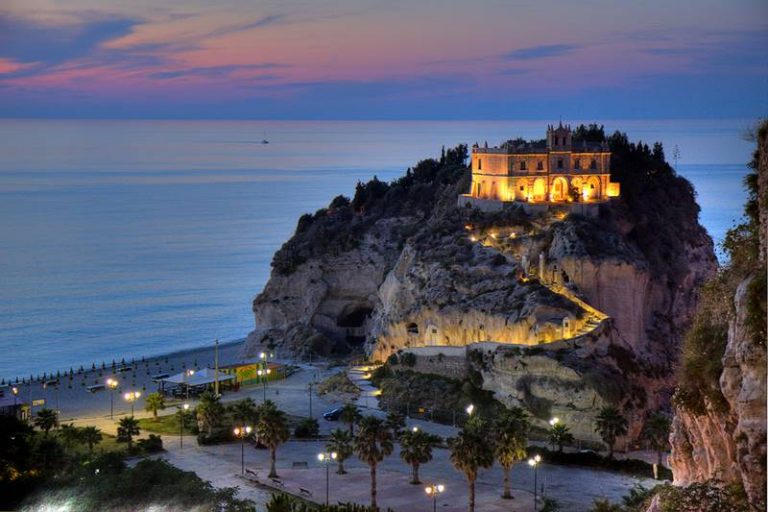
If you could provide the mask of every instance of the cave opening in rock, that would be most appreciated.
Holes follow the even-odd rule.
[[[407,332],[410,334],[418,334],[419,332],[418,325],[415,323],[411,323],[407,325]]]
[[[345,307],[341,313],[337,318],[337,326],[344,330],[346,341],[351,345],[361,345],[365,340],[367,333],[367,321],[370,319],[373,309],[369,304],[353,304]]]

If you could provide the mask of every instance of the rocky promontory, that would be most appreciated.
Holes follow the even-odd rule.
[[[275,254],[271,279],[253,303],[256,327],[246,345],[252,353],[267,347],[282,353],[327,356],[363,351],[373,360],[385,361],[391,354],[428,349],[449,352],[466,348],[468,364],[482,375],[482,386],[504,404],[525,406],[542,426],[552,414],[565,420],[579,439],[596,441],[593,418],[604,405],[620,406],[631,422],[625,445],[639,441],[644,422],[652,411],[668,410],[681,340],[694,314],[700,285],[715,274],[712,241],[700,225],[692,186],[666,163],[662,147],[630,142],[621,132],[606,138],[600,129],[583,127],[573,136],[605,139],[611,150],[612,180],[621,183],[622,197],[600,205],[592,217],[557,208],[533,215],[516,206],[492,214],[457,205],[456,198],[470,187],[466,145],[445,151],[439,159],[425,159],[392,184],[375,180],[359,185],[352,200],[340,195],[324,209],[300,218],[295,235]]]

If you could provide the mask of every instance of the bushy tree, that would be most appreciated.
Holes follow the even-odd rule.
[[[549,441],[553,448],[556,446],[558,451],[562,453],[564,445],[573,443],[574,437],[571,433],[569,428],[564,423],[557,423],[551,427],[548,434]]]
[[[255,427],[255,433],[256,439],[270,450],[270,467],[269,478],[276,478],[278,475],[276,471],[276,453],[278,447],[289,439],[290,433],[286,415],[270,400],[266,400],[257,409],[259,419]]]
[[[131,450],[133,446],[133,438],[140,434],[139,422],[132,416],[128,417],[124,417],[120,419],[117,431],[117,442],[124,442],[128,443],[129,450]]]
[[[644,425],[643,432],[643,436],[649,443],[652,449],[656,451],[657,455],[657,463],[660,467],[662,464],[663,453],[670,448],[669,437],[671,425],[670,417],[661,412],[657,412],[648,417]]]
[[[420,484],[419,473],[419,465],[429,462],[433,456],[432,451],[434,446],[441,442],[441,437],[430,434],[420,429],[405,430],[400,436],[400,443],[401,447],[400,456],[405,462],[411,466],[412,471],[411,484]]]
[[[348,403],[343,406],[342,411],[339,417],[340,421],[348,425],[350,434],[354,436],[354,426],[362,417],[358,407],[352,403]]]
[[[34,424],[43,431],[46,437],[50,431],[58,426],[58,414],[50,409],[44,408],[38,411],[34,419]]]
[[[152,413],[154,419],[157,420],[158,416],[158,411],[166,409],[164,396],[158,392],[154,392],[147,395],[145,402],[145,410]]]
[[[212,434],[213,428],[221,423],[225,411],[224,407],[220,402],[219,398],[210,392],[205,392],[200,397],[199,403],[196,408],[198,427],[199,431],[205,431],[209,436]]]
[[[522,460],[526,457],[526,451],[530,429],[530,421],[526,412],[519,407],[513,407],[497,417],[493,424],[494,451],[496,459],[502,467],[504,474],[502,499],[512,499],[509,475],[512,467],[515,462]]]
[[[347,430],[341,429],[334,429],[330,434],[325,448],[330,452],[336,452],[337,456],[337,474],[346,474],[343,465],[344,461],[348,459],[353,453],[353,437]]]

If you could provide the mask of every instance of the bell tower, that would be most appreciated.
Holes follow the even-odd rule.
[[[572,134],[570,125],[563,126],[561,121],[556,129],[553,125],[548,125],[547,130],[547,148],[551,151],[570,151],[572,148]]]

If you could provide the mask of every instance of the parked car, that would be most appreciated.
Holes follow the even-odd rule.
[[[323,418],[328,421],[337,421],[341,415],[343,410],[343,408],[339,407],[334,409],[333,409],[323,414]]]

